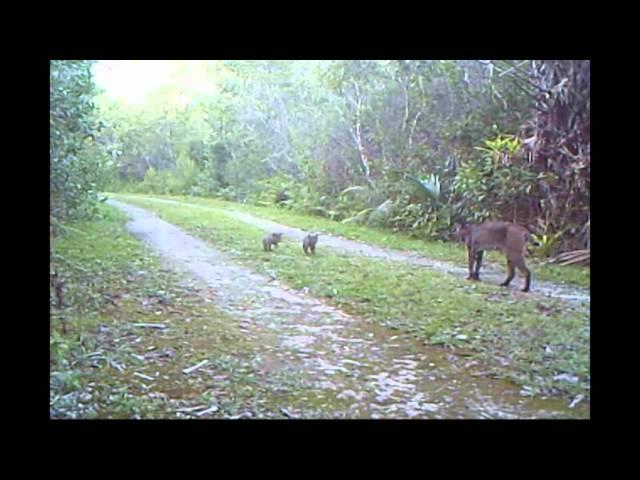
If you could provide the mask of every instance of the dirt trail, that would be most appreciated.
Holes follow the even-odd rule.
[[[521,396],[517,387],[507,382],[474,375],[472,369],[458,367],[442,349],[428,348],[417,342],[401,339],[392,332],[348,315],[311,297],[292,291],[272,280],[236,264],[225,254],[143,209],[110,199],[111,204],[125,211],[131,219],[127,226],[130,232],[141,238],[171,266],[196,278],[215,290],[215,303],[239,321],[247,330],[247,335],[261,335],[262,345],[260,355],[264,368],[293,372],[314,392],[312,397],[298,399],[312,411],[320,411],[333,418],[525,418],[588,417],[588,407],[583,405],[570,411],[564,401],[553,399],[533,399]],[[305,408],[299,408],[293,412],[305,418]]]
[[[431,259],[413,252],[406,252],[368,245],[363,243],[327,234],[321,234],[319,244],[333,248],[349,254],[378,258],[424,266],[443,272],[456,275],[463,278],[468,274],[466,267],[457,266],[447,262]],[[302,241],[307,232],[303,230],[256,217],[250,214],[209,207],[171,200],[144,197],[144,200],[208,210],[214,210],[233,218],[267,231],[280,231],[290,238]],[[589,289],[568,285],[563,285],[549,282],[537,281],[533,271],[532,290],[529,295],[550,297],[569,302],[574,305],[588,308],[590,301],[590,294]],[[506,276],[506,269],[484,262],[481,274],[482,281],[498,284],[502,282]],[[522,280],[518,275],[514,280],[510,288],[514,289],[521,288]]]

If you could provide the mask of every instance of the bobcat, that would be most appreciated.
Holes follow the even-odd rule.
[[[271,251],[272,244],[273,245],[278,246],[278,244],[282,239],[282,233],[271,233],[263,238],[263,242],[262,240],[263,246],[265,251]]]
[[[469,280],[479,280],[479,274],[484,250],[499,250],[505,253],[507,260],[508,276],[500,286],[508,286],[515,275],[515,268],[525,275],[525,283],[522,292],[528,292],[530,288],[531,273],[525,262],[524,256],[527,241],[537,244],[526,227],[503,221],[489,221],[475,225],[469,224],[456,224],[456,235],[458,239],[466,244],[468,254]]]
[[[305,254],[307,254],[310,249],[312,253],[315,253],[315,249],[319,235],[320,234],[309,234],[304,238],[303,243],[303,249]]]

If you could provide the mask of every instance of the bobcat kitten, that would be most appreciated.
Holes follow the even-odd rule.
[[[262,240],[263,246],[265,251],[271,251],[271,247],[274,246],[278,246],[278,244],[282,239],[282,233],[271,233],[263,238],[263,242]]]
[[[313,253],[315,253],[315,249],[319,235],[320,234],[309,234],[304,238],[302,246],[305,254],[309,254],[309,250]]]

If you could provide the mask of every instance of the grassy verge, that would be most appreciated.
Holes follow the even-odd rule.
[[[214,210],[207,211],[163,204],[141,199],[127,200],[152,211],[166,220],[201,238],[209,240],[217,247],[233,254],[236,259],[260,271],[274,275],[295,288],[307,288],[312,295],[326,299],[348,312],[368,318],[390,328],[398,329],[427,343],[463,349],[490,367],[493,374],[511,379],[529,390],[532,394],[589,395],[590,374],[589,365],[589,317],[587,313],[548,299],[541,300],[516,291],[508,291],[492,285],[472,283],[425,268],[339,254],[332,250],[319,248],[317,255],[310,257],[303,256],[299,244],[285,239],[276,252],[263,252],[260,241],[265,232],[232,219]]]
[[[295,378],[284,373],[269,373],[261,370],[260,349],[265,340],[258,337],[249,338],[234,321],[215,309],[210,299],[214,292],[185,284],[179,276],[163,269],[158,260],[144,247],[124,230],[125,216],[105,204],[98,220],[70,225],[62,236],[52,239],[51,268],[65,279],[62,308],[57,308],[55,296],[52,289],[50,324],[50,417],[55,418],[177,418],[194,417],[205,409],[211,409],[203,418],[245,416],[283,418],[278,406],[290,404],[302,387]],[[182,370],[207,359],[208,365],[187,375]],[[168,328],[162,329],[135,326],[160,323]]]
[[[348,239],[361,241],[373,245],[401,250],[416,252],[434,259],[451,262],[462,266],[466,264],[466,253],[463,246],[452,242],[428,241],[412,238],[403,233],[395,233],[388,230],[377,229],[353,224],[344,224],[319,217],[310,216],[293,212],[284,208],[247,205],[215,199],[206,199],[193,197],[156,195],[155,197],[180,201],[198,205],[231,210],[253,214],[257,216],[294,227],[338,235]],[[590,268],[578,266],[562,266],[545,264],[531,257],[528,261],[537,279],[586,287],[590,286]],[[485,256],[486,260],[493,263],[504,265],[505,261],[503,255],[497,252],[488,252]],[[136,196],[131,197],[145,198],[141,195]]]

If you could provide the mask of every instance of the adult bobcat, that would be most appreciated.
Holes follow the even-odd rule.
[[[458,239],[466,244],[468,255],[469,275],[466,279],[479,280],[479,272],[484,250],[499,250],[505,253],[507,260],[508,275],[504,282],[499,285],[507,287],[515,275],[515,267],[525,274],[525,283],[522,292],[528,292],[530,288],[531,273],[525,262],[524,256],[527,240],[536,243],[526,227],[503,221],[489,221],[475,225],[469,224],[456,224],[456,235]]]

